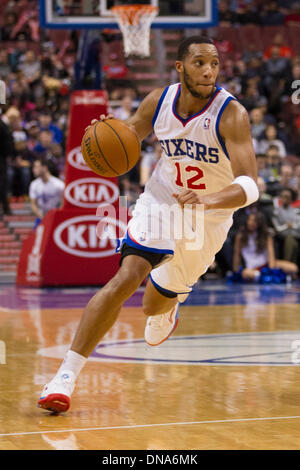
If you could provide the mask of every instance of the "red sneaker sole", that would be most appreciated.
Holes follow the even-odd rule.
[[[56,413],[65,412],[70,408],[70,399],[68,396],[61,394],[50,394],[43,398],[38,401],[38,405],[39,407]]]

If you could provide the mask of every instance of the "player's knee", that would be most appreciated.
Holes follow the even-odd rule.
[[[115,292],[121,293],[124,294],[132,295],[140,285],[142,281],[142,279],[136,275],[134,274],[133,274],[126,277],[117,277],[114,281]]]
[[[144,279],[144,275],[138,271],[131,271],[124,269],[120,269],[116,276],[114,278],[112,283],[115,293],[119,293],[124,295],[128,294],[129,296],[133,294],[138,288],[141,284]]]

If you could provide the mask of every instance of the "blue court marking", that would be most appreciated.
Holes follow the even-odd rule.
[[[267,356],[280,356],[288,354],[292,354],[295,351],[290,349],[283,351],[258,353],[233,355],[201,360],[156,358],[113,355],[114,354],[106,354],[98,351],[107,347],[122,346],[137,344],[146,344],[142,338],[137,340],[121,341],[107,343],[98,345],[91,355],[92,357],[124,361],[134,361],[142,363],[145,362],[177,364],[204,364],[251,365],[283,365],[293,366],[298,365],[291,362],[265,361],[237,361],[241,358],[251,358]],[[233,334],[200,335],[192,336],[185,336],[169,338],[167,343],[185,340],[198,340],[205,339],[206,341],[211,339],[232,338],[242,337],[245,338],[253,336],[269,336],[271,339],[278,336],[298,333],[295,331],[283,331],[281,332],[260,332]],[[213,345],[214,349],[221,347],[226,348],[226,345]],[[249,348],[249,345],[237,345],[234,347],[245,347]],[[258,347],[267,346],[272,346],[267,344],[265,345],[260,343]],[[203,349],[208,347],[211,345],[207,344],[203,344]],[[198,344],[196,348],[200,348]]]

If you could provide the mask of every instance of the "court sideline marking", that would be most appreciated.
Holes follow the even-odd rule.
[[[136,425],[111,426],[107,427],[83,428],[79,428],[59,430],[52,430],[36,431],[28,432],[6,433],[1,433],[0,437],[10,436],[25,435],[49,434],[52,433],[78,432],[87,431],[108,430],[127,429],[146,428],[151,427],[178,426],[208,424],[229,423],[240,422],[263,421],[271,420],[294,419],[300,419],[300,416],[282,416],[280,417],[274,417],[252,418],[231,419],[225,420],[215,420],[201,421],[189,422],[167,423]]]

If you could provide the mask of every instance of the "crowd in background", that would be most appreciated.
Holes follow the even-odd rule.
[[[292,86],[300,77],[300,57],[286,37],[279,33],[274,36],[273,42],[266,50],[250,42],[247,48],[233,53],[231,40],[226,37],[226,28],[230,31],[240,25],[252,24],[266,26],[278,26],[292,23],[300,27],[300,3],[292,1],[232,0],[219,0],[219,25],[223,34],[216,28],[205,31],[214,38],[222,59],[218,83],[236,96],[249,112],[253,142],[257,157],[260,197],[256,203],[235,213],[234,222],[226,243],[216,259],[217,271],[222,275],[233,269],[236,250],[235,241],[251,215],[255,214],[257,230],[261,227],[258,214],[262,213],[269,233],[274,241],[275,260],[280,258],[300,267],[300,132],[299,93]],[[7,157],[6,180],[5,184],[8,200],[12,201],[28,197],[30,184],[34,178],[33,163],[41,158],[45,160],[52,175],[64,180],[64,164],[70,92],[81,87],[76,56],[80,32],[72,31],[58,48],[51,39],[47,30],[41,31],[38,25],[37,1],[28,0],[7,0],[2,12],[3,20],[0,29],[0,78],[6,82],[7,92],[7,103],[2,108],[2,120],[11,132],[14,148]],[[96,73],[97,85],[107,89],[110,101],[110,109],[118,119],[127,119],[135,110],[142,97],[130,77],[129,66],[124,62],[120,62],[117,53],[110,54],[107,62],[101,64],[101,47],[98,64],[101,70]],[[129,205],[133,205],[150,176],[161,154],[161,148],[152,134],[143,144],[142,157],[138,165],[120,180],[121,193],[128,197]],[[95,40],[90,49],[94,57],[100,42]],[[94,87],[87,73],[84,78],[86,87]],[[114,37],[103,34],[101,40],[113,41]],[[9,205],[3,205],[4,214],[10,212]],[[96,67],[93,59],[89,67]],[[172,76],[171,81],[177,80]]]

